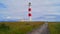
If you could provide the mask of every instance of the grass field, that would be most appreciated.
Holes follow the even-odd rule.
[[[50,22],[48,25],[50,33],[51,34],[60,34],[60,23],[56,22],[57,23],[54,22]]]
[[[28,32],[33,31],[31,30],[35,29],[39,27],[43,24],[45,23],[43,22],[0,22],[0,34],[26,34]]]

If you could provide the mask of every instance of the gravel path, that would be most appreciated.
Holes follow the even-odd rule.
[[[49,34],[48,25],[48,23],[43,24],[40,28],[36,29],[38,30],[34,30],[31,32],[27,34]]]

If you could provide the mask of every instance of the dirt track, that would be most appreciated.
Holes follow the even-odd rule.
[[[27,34],[49,34],[48,25],[48,23],[43,24],[40,28],[36,29],[38,30],[34,30],[31,32]]]

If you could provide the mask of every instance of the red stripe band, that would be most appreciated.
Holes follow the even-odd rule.
[[[31,11],[31,8],[29,8],[28,11]]]
[[[28,15],[29,17],[33,15],[31,14],[30,12]]]

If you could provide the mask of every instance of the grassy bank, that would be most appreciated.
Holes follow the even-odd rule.
[[[26,34],[28,32],[32,31],[32,30],[37,28],[41,26],[39,25],[41,25],[45,22],[0,22],[0,34]]]
[[[60,23],[57,22],[55,23],[52,22],[48,24],[49,30],[50,30],[50,34],[60,34]]]

